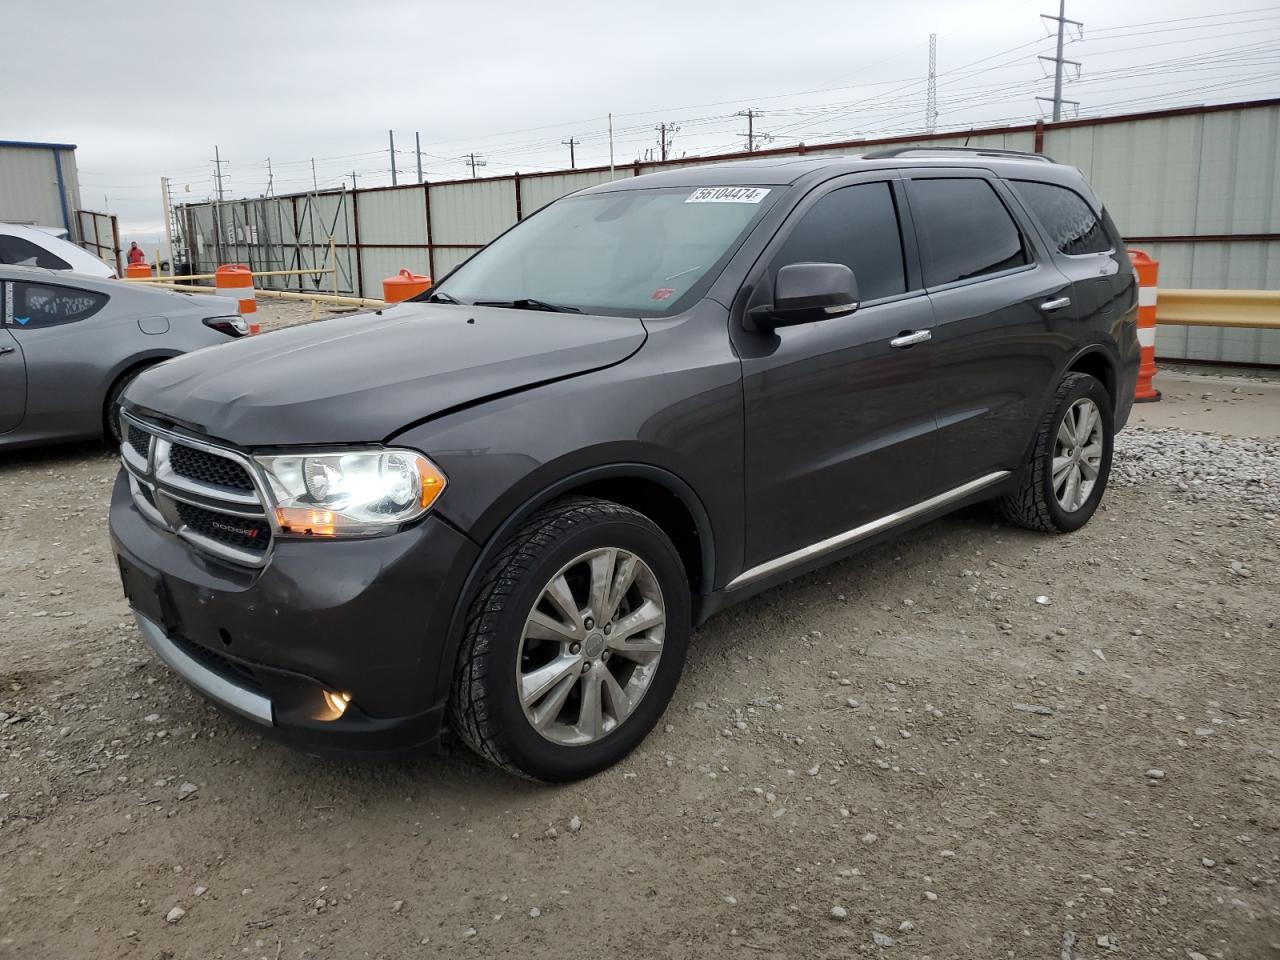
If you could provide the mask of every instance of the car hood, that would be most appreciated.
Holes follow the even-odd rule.
[[[507,394],[619,363],[637,351],[647,336],[640,319],[408,302],[379,311],[295,327],[183,355],[144,372],[129,387],[124,397],[127,408],[244,447],[308,444],[380,442],[411,424],[498,395]]]

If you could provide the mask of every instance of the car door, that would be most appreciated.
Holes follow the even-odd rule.
[[[790,215],[749,276],[736,305],[743,311],[771,302],[774,276],[783,265],[801,262],[830,262],[848,264],[858,282],[860,305],[853,313],[774,331],[754,332],[737,323],[733,332],[743,371],[745,438],[746,568],[779,559],[919,501],[933,463],[935,423],[929,353],[920,346],[893,346],[895,338],[930,329],[933,311],[919,284],[913,243],[904,236],[899,210],[902,198],[892,170],[839,179],[810,193]]]
[[[104,385],[114,359],[122,350],[120,331],[92,322],[111,299],[104,293],[68,284],[40,281],[14,281],[10,283],[6,311],[7,330],[16,341],[25,362],[27,383],[24,431],[71,436],[92,434],[101,426]]]
[[[1053,329],[1055,318],[1073,311],[1070,281],[1059,271],[1003,184],[988,171],[927,169],[904,173],[913,224],[919,243],[922,273],[934,316],[930,349],[938,406],[937,457],[931,492],[937,492],[1020,465],[1039,418],[1045,392],[1059,366],[1063,347]]]
[[[1040,181],[1009,179],[1006,183],[1039,224],[1059,268],[1072,282],[1073,315],[1090,322],[1091,330],[1105,330],[1110,324],[1110,320],[1125,313],[1133,302],[1135,281],[1129,259],[1123,247],[1115,243],[1104,224],[1105,215],[1095,198],[1091,203],[1080,193],[1065,185]]]
[[[15,430],[22,422],[26,401],[26,375],[24,359],[20,346],[7,328],[8,305],[11,301],[7,291],[8,284],[0,281],[0,435]]]

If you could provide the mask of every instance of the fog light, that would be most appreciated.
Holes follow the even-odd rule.
[[[343,715],[351,699],[351,695],[348,693],[325,690],[324,693],[325,700],[335,715],[332,719],[337,719]]]

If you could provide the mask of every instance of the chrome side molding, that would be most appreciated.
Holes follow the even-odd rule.
[[[1004,470],[991,473],[923,501],[751,568],[740,574],[728,583],[725,589],[730,591],[857,542],[925,513],[959,500],[994,484],[1010,475],[1010,471]]]

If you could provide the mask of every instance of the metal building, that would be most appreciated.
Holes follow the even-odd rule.
[[[81,208],[80,195],[75,153],[76,146],[71,144],[0,140],[0,221],[64,228],[72,241],[81,240],[77,213]]]
[[[1103,196],[1126,242],[1160,259],[1160,285],[1167,288],[1280,289],[1280,98],[1064,121],[763,150],[749,156],[857,154],[885,145],[961,145],[1041,152],[1081,169]],[[186,206],[178,215],[191,263],[204,273],[220,263],[243,262],[259,269],[284,268],[307,269],[323,265],[333,236],[341,291],[378,297],[382,279],[405,267],[439,278],[506,228],[559,196],[595,184],[675,166],[729,162],[749,155],[736,154],[658,162],[364,189]],[[1160,357],[1280,365],[1280,330],[1160,327],[1156,346]],[[318,277],[280,282],[315,290],[322,285]]]

